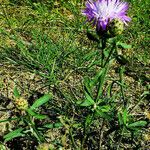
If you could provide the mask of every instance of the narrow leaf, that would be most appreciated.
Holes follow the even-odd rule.
[[[48,117],[46,115],[38,114],[32,111],[32,109],[28,109],[27,112],[32,116],[38,119],[46,119]]]
[[[85,106],[83,107],[94,105],[96,103],[94,101],[86,91],[85,94],[86,100],[85,98],[84,102],[81,103],[80,106]]]
[[[97,51],[93,51],[85,55],[83,59],[86,61],[92,60],[90,59],[97,54]]]
[[[16,86],[13,91],[15,97],[18,98],[20,97],[20,94]]]
[[[117,46],[119,46],[125,49],[129,49],[133,47],[132,46],[125,43],[119,42],[117,42]]]
[[[112,118],[109,114],[105,113],[100,110],[96,109],[96,114],[95,112],[96,116],[109,120],[109,121],[113,119]]]
[[[120,127],[122,124],[123,126],[123,119],[121,113],[118,113],[118,119]]]
[[[132,123],[127,126],[130,128],[139,127],[143,127],[147,125],[147,122],[145,121],[138,121],[133,123]]]
[[[4,136],[5,142],[6,142],[12,139],[17,137],[22,136],[25,134],[21,133],[23,130],[23,128],[18,128],[20,129],[17,129],[9,133]]]
[[[84,80],[84,87],[85,91],[91,95],[91,90],[90,83],[90,79],[87,77],[85,77]]]
[[[95,102],[92,100],[86,99],[85,101],[80,104],[80,106],[87,107],[93,105],[94,105]]]
[[[104,67],[103,69],[99,70],[100,71],[96,74],[91,83],[91,86],[95,86],[95,85],[98,81],[100,76],[104,73],[105,69]]]
[[[37,108],[45,103],[49,101],[49,99],[53,98],[51,97],[53,96],[48,94],[46,95],[45,95],[34,102],[34,104],[29,108],[33,110],[33,109]]]
[[[97,108],[103,112],[109,112],[111,108],[110,107],[109,105],[103,105],[105,106],[100,106]]]
[[[42,127],[47,128],[59,128],[63,126],[63,124],[59,122],[57,123],[46,124]]]
[[[126,126],[127,120],[127,110],[125,109],[123,113],[123,121]]]

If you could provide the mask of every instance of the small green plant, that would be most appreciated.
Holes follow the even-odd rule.
[[[14,94],[15,98],[14,98],[13,102],[15,106],[14,112],[16,111],[19,113],[17,117],[6,120],[1,120],[0,122],[5,122],[9,121],[14,120],[16,125],[13,130],[8,133],[3,137],[4,139],[4,143],[8,143],[7,142],[19,137],[23,138],[28,137],[30,140],[31,136],[33,138],[32,140],[36,143],[42,143],[46,142],[46,137],[44,137],[43,131],[44,131],[46,127],[48,129],[57,127],[58,128],[62,126],[62,124],[58,122],[56,123],[46,123],[42,125],[44,126],[37,127],[36,122],[38,121],[42,121],[48,119],[48,117],[49,116],[38,113],[39,111],[39,107],[40,107],[45,104],[50,100],[52,99],[52,94],[48,94],[41,97],[34,102],[31,106],[29,105],[27,100],[23,98],[22,98],[17,89],[16,87],[14,90]]]

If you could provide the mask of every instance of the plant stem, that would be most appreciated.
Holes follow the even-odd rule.
[[[127,101],[125,99],[124,93],[124,89],[122,85],[124,84],[123,78],[124,68],[125,67],[121,67],[120,70],[119,74],[120,78],[120,83],[122,84],[120,84],[122,99],[123,97],[124,107],[125,109],[126,107]]]
[[[99,84],[98,82],[98,87],[97,91],[96,102],[98,100],[101,95],[103,90],[103,86],[105,82],[105,78],[107,74],[109,68],[109,64],[107,63],[105,67],[106,68],[102,68],[102,73],[98,80]]]
[[[44,138],[40,135],[36,129],[33,121],[32,122],[32,117],[29,115],[27,116],[28,118],[27,122],[29,127],[30,127],[30,130],[35,137],[37,138],[38,142],[42,143],[43,141],[44,143]]]
[[[113,53],[116,48],[116,40],[115,42],[114,40],[113,45],[110,51],[109,55],[106,60],[103,66],[104,68],[106,66],[109,61],[109,60]]]
[[[104,36],[102,39],[102,58],[101,65],[103,68],[104,57],[105,59],[104,54],[104,50],[106,47],[106,38]]]

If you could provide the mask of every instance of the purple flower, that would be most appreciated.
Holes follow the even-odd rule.
[[[126,26],[128,21],[129,22],[131,20],[126,14],[128,13],[126,12],[128,9],[128,3],[126,2],[122,2],[119,0],[99,0],[95,1],[91,0],[88,0],[86,3],[86,7],[82,12],[82,14],[86,16],[88,21],[91,22],[93,22],[93,26],[95,26],[96,24],[96,28],[99,30],[106,30],[109,23],[111,21],[114,19],[118,19],[122,21]]]

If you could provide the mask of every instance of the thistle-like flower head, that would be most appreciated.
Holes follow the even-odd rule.
[[[127,2],[122,2],[119,0],[99,0],[95,1],[91,0],[88,0],[86,3],[86,7],[82,12],[82,14],[86,16],[88,21],[93,22],[94,27],[96,25],[97,30],[101,30],[103,31],[107,30],[107,26],[109,25],[109,21],[110,22],[114,19],[118,19],[122,21],[126,26],[128,21],[129,22],[131,19],[127,16],[128,4]]]
[[[21,97],[16,99],[15,98],[14,103],[19,110],[23,110],[22,111],[27,109],[28,107],[28,101],[25,99]]]

